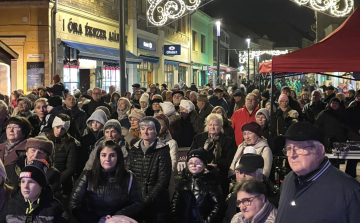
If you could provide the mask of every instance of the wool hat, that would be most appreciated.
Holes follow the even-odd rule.
[[[21,100],[22,101],[26,102],[26,103],[30,109],[31,105],[31,102],[28,97],[20,97],[17,101],[18,104]]]
[[[223,89],[219,88],[216,88],[214,91],[214,93],[224,93]]]
[[[139,101],[140,102],[144,101],[145,102],[146,102],[149,107],[149,95],[147,93],[143,93]]]
[[[48,104],[49,105],[53,107],[63,106],[62,105],[62,100],[60,96],[56,95],[57,96],[50,97],[47,102]]]
[[[184,97],[185,96],[183,91],[179,90],[178,91],[174,91],[172,94],[173,97],[175,94],[180,94]]]
[[[121,97],[121,99],[120,97],[118,101],[123,100],[124,100],[127,106],[127,109],[131,108],[131,104],[129,100],[127,98],[123,97]],[[141,97],[140,100],[141,102]]]
[[[60,82],[61,79],[59,74],[57,74],[53,77],[53,81],[56,83]]]
[[[246,123],[241,127],[241,131],[243,131],[241,132],[248,131],[252,132],[256,134],[260,137],[262,136],[262,131],[261,127],[258,123],[254,122],[248,122],[250,123]]]
[[[155,126],[156,133],[157,135],[158,136],[160,132],[161,126],[158,120],[155,118],[151,116],[146,116],[148,117],[144,117],[143,120],[142,118],[139,124],[141,127],[141,124],[147,121],[153,122],[153,123]]]
[[[270,98],[270,94],[269,91],[264,91],[266,92],[263,92],[261,96],[267,98],[267,99]]]
[[[206,167],[207,163],[207,151],[205,150],[201,147],[197,149],[190,150],[187,155],[187,161],[188,163],[190,159],[195,157],[199,159],[203,162]]]
[[[95,110],[87,120],[86,123],[86,125],[89,125],[89,122],[94,121],[96,121],[100,123],[104,126],[105,124],[108,120],[108,119],[105,112],[103,110],[99,109],[97,110]]]
[[[110,126],[112,126],[121,136],[122,131],[121,129],[121,125],[119,121],[115,119],[111,119],[107,121],[104,126],[103,131],[105,135],[105,129]]]
[[[110,120],[111,114],[108,108],[104,106],[100,106],[96,108],[95,111],[98,110],[102,110],[106,115],[107,119],[106,122],[109,118]]]
[[[234,96],[232,97],[244,97],[245,96],[242,91],[238,91],[232,95]]]
[[[208,102],[209,100],[206,94],[199,94],[197,98],[197,101]]]
[[[136,83],[131,86],[133,87],[140,88],[140,84]]]
[[[29,148],[34,148],[39,149],[45,152],[49,157],[53,153],[54,147],[54,146],[53,142],[47,139],[46,137],[42,136],[36,136],[36,137],[28,139],[26,144],[25,149],[26,150]]]
[[[0,160],[0,176],[3,178],[3,182],[5,182],[7,178],[6,170],[4,165],[1,159]]]
[[[179,85],[180,84],[174,84],[174,89],[175,87],[180,88]]]
[[[286,90],[291,91],[290,87],[286,86],[283,86],[285,87],[282,87],[281,91]]]
[[[163,100],[159,98],[155,98],[150,102],[155,103],[162,103],[163,101]]]
[[[261,155],[248,153],[249,154],[243,154],[240,159],[235,169],[238,170],[242,170],[246,172],[247,173],[252,173],[256,171],[258,169],[263,169],[264,167],[264,160],[262,156]]]
[[[330,104],[334,101],[338,103],[340,106],[341,102],[340,99],[339,99],[335,97],[331,99],[329,104]]]
[[[187,100],[183,99],[183,101],[182,99],[179,106],[182,107],[188,111],[189,111],[189,113],[195,110],[195,107],[193,103],[189,100]]]
[[[331,86],[327,86],[325,90],[335,90],[335,88],[334,87],[330,85]]]
[[[19,179],[26,178],[31,178],[37,182],[42,188],[45,188],[47,186],[48,182],[47,183],[46,173],[49,168],[49,165],[45,159],[41,159],[41,160],[36,159],[31,161],[30,161],[27,166],[24,167],[21,171],[20,176],[19,174]]]
[[[270,119],[269,111],[267,109],[263,108],[261,109],[260,109],[256,112],[256,116],[260,115],[261,114],[262,114],[266,117],[267,123]]]
[[[281,94],[279,97],[278,101],[280,104],[280,101],[289,101],[289,99],[287,95],[285,94]]]
[[[169,129],[170,127],[170,122],[167,116],[163,114],[157,113],[159,114],[155,114],[154,116],[159,122],[160,120],[164,121],[166,128]]]
[[[64,121],[60,118],[57,116],[56,116],[53,121],[52,126],[52,128],[59,126],[63,126],[61,127],[64,128],[67,132],[70,126],[70,121]]]
[[[32,102],[35,102],[37,99],[35,95],[36,94],[31,93],[25,96]]]
[[[156,87],[155,84],[151,84],[150,83],[149,88],[155,88]]]
[[[164,112],[165,115],[169,117],[174,114],[176,110],[175,109],[175,105],[174,107],[173,103],[165,101],[166,102],[160,103],[160,107],[161,106],[163,112]]]
[[[167,85],[165,84],[160,85],[165,88],[166,89],[167,89]]]
[[[135,118],[139,120],[140,120],[145,117],[146,117],[146,114],[142,110],[134,108],[136,109],[132,110],[130,115],[128,117],[130,121],[131,118]]]

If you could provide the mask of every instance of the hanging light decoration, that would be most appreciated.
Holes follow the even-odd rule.
[[[289,51],[287,50],[262,50],[264,51],[258,50],[260,51],[250,51],[249,54],[251,60],[252,60],[256,57],[259,57],[259,59],[261,55],[267,54],[273,56],[275,56],[289,53]],[[246,51],[241,51],[239,54],[239,62],[242,63],[247,63],[248,59],[248,52]]]
[[[329,11],[331,16],[339,17],[343,17],[348,15],[351,11],[354,5],[354,0],[291,0],[299,5],[303,5],[311,8],[315,10],[325,12],[325,11]],[[340,8],[340,3],[342,9],[338,9]]]
[[[156,26],[162,26],[166,24],[169,20],[170,19],[176,19],[180,18],[185,15],[186,12],[188,12],[196,10],[204,0],[147,0],[149,5],[149,7],[147,13],[148,21],[152,24]]]

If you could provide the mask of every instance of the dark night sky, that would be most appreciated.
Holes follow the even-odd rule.
[[[204,11],[213,17],[216,18],[228,17],[233,19],[246,26],[258,34],[263,35],[262,27],[267,27],[279,23],[288,23],[299,28],[300,29],[313,35],[310,26],[315,23],[314,11],[306,7],[297,4],[289,0],[215,0],[205,5]]]

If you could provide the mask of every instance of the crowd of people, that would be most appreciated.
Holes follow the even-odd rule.
[[[95,222],[197,223],[324,222],[358,222],[360,218],[360,183],[355,179],[357,160],[347,160],[346,174],[338,170],[338,165],[327,158],[324,153],[331,151],[334,142],[360,141],[360,91],[349,90],[345,93],[338,93],[332,85],[322,87],[305,84],[299,80],[280,80],[272,93],[267,82],[256,85],[251,81],[242,80],[241,86],[207,85],[200,89],[193,84],[189,88],[181,82],[169,90],[166,84],[150,84],[147,89],[133,83],[132,91],[122,94],[111,85],[108,93],[97,87],[82,93],[77,90],[70,93],[60,81],[60,77],[55,75],[52,87],[35,89],[26,96],[22,90],[13,91],[10,98],[0,94],[0,222],[78,222],[82,223]],[[285,165],[292,170],[282,181],[280,194],[275,192],[276,166],[274,161],[275,157],[286,157]],[[185,168],[179,168],[179,148],[189,150],[186,157]]]

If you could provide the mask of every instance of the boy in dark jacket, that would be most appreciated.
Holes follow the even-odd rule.
[[[59,75],[60,74],[56,74],[53,78],[53,83],[52,81],[53,87],[49,88],[50,87],[46,88],[46,91],[52,93],[53,96],[59,96],[63,98],[64,98],[64,94],[65,88],[63,84],[63,83],[59,82],[61,81],[61,79]]]

